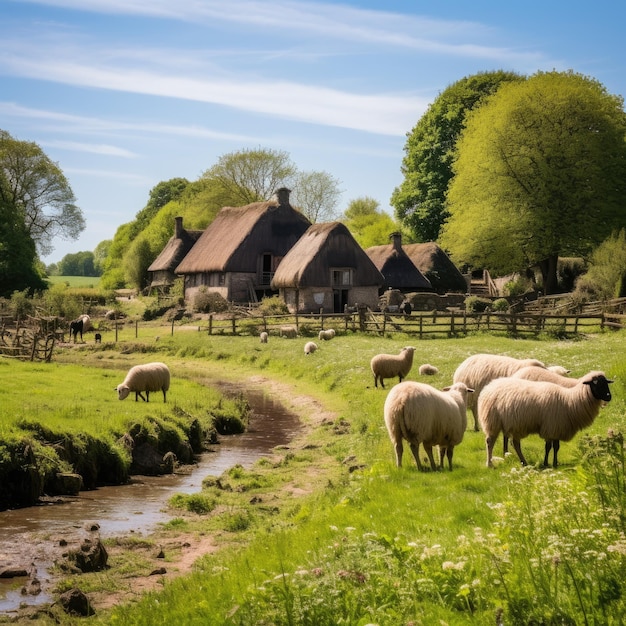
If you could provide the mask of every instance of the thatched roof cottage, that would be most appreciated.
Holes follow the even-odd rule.
[[[383,276],[385,280],[383,290],[396,289],[404,293],[413,292],[430,292],[434,291],[430,282],[420,271],[406,253],[402,246],[401,232],[394,232],[390,237],[392,244],[374,246],[366,249],[366,253]]]
[[[404,250],[418,269],[429,281],[434,289],[438,294],[453,293],[468,293],[469,287],[464,276],[444,251],[434,241],[425,243],[407,244],[403,246]]]
[[[384,282],[384,278],[351,234],[345,225],[339,222],[313,224],[283,259],[274,276],[271,287],[278,291],[292,312],[315,312],[319,311],[341,313],[348,307],[364,304],[372,308],[378,308],[378,293]]]
[[[216,292],[230,302],[251,302],[271,293],[271,282],[277,267],[283,258],[310,226],[310,221],[289,204],[289,189],[281,188],[271,200],[253,203],[242,207],[223,207],[176,269],[176,274],[185,276],[185,300],[192,300],[197,292],[203,287],[212,292]]]
[[[190,250],[202,234],[203,230],[187,230],[183,228],[183,217],[175,217],[175,223],[174,234],[169,240],[161,252],[148,268],[151,278],[150,287],[166,292],[173,283],[176,277],[175,270],[179,264]]]

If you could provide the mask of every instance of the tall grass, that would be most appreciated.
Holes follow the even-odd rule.
[[[199,561],[193,575],[169,582],[161,593],[150,593],[136,605],[120,607],[95,619],[106,624],[390,624],[619,624],[623,622],[626,572],[625,493],[623,437],[626,332],[597,335],[578,341],[516,340],[478,335],[457,340],[426,340],[350,335],[322,343],[315,355],[303,355],[304,340],[271,339],[267,345],[252,337],[223,337],[187,332],[164,337],[150,347],[172,367],[178,386],[216,373],[230,380],[267,377],[289,386],[283,402],[302,411],[312,428],[306,438],[258,463],[248,472],[236,471],[207,484],[183,521],[199,532],[214,532],[223,548]],[[488,352],[535,358],[571,368],[573,377],[600,368],[613,378],[613,399],[589,429],[561,447],[559,470],[541,469],[544,442],[533,436],[523,442],[531,467],[520,469],[515,457],[504,457],[495,470],[486,468],[484,435],[469,430],[455,452],[455,471],[419,473],[408,461],[399,470],[381,418],[386,391],[374,388],[368,360],[378,352],[395,352],[411,342],[417,349],[411,379],[418,379],[417,365],[428,362],[440,368],[436,376],[421,379],[438,387],[450,384],[455,367],[471,353]],[[83,348],[59,354],[60,360],[74,360],[79,353],[85,367],[133,357],[119,354],[118,348]],[[319,417],[318,408],[303,401],[305,394],[318,398],[330,415]]]

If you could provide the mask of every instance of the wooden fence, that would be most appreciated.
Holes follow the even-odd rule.
[[[532,337],[547,333],[561,338],[580,334],[598,332],[606,328],[623,328],[626,323],[626,315],[604,313],[592,315],[586,314],[577,315],[508,313],[469,313],[462,311],[433,312],[404,315],[368,311],[340,315],[332,314],[287,315],[270,317],[212,316],[197,329],[205,330],[211,335],[258,335],[262,330],[272,335],[288,336],[295,333],[307,336],[317,335],[320,330],[333,327],[337,332],[364,332],[385,335],[401,333],[423,338],[457,337],[480,331],[519,337]]]

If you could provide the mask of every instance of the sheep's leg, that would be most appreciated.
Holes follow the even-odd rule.
[[[452,464],[453,446],[445,447],[440,446],[440,466],[443,471],[444,467],[444,457],[447,457],[448,461],[449,469],[452,470]]]
[[[146,402],[149,402],[149,393],[150,393],[147,389],[146,391]]]
[[[508,453],[508,449],[509,439],[507,435],[503,435],[503,456],[504,456]]]
[[[437,470],[437,466],[434,460],[432,449],[432,445],[429,445],[423,444],[425,450],[429,459],[432,471],[436,471]]]
[[[166,401],[166,389],[161,390],[163,391],[164,404]]]
[[[521,447],[521,443],[519,439],[513,438],[513,446],[515,450],[522,465],[525,466],[527,465],[527,462],[522,452]]]
[[[487,460],[487,464],[486,462],[487,467],[493,467],[493,460],[492,462],[493,454],[493,450],[497,436],[486,436]]]
[[[403,444],[401,439],[394,444],[396,459],[396,463],[397,467],[401,467],[402,465],[403,449]]]
[[[544,467],[548,467],[548,466],[549,460],[548,462],[549,455],[550,449],[551,451],[553,441],[549,439],[548,438],[545,442],[545,453],[543,465]]]
[[[475,432],[479,432],[479,422],[478,413],[477,409],[472,409],[472,414],[474,418],[474,430]]]
[[[553,459],[553,468],[556,468],[558,463],[557,462],[557,454],[560,447],[560,441],[557,439],[553,440],[552,439]],[[547,458],[547,452],[546,454],[545,465],[547,466],[548,459]]]
[[[144,401],[148,401],[146,399],[140,391],[137,391],[136,394],[136,401],[138,401],[139,397]]]
[[[424,469],[420,460],[419,455],[419,442],[410,442],[410,446],[411,450],[416,462],[417,467],[419,471],[423,471]]]

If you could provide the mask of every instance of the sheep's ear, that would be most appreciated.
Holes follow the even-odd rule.
[[[445,387],[441,390],[443,391],[447,391],[451,389],[451,387],[449,386]]]
[[[476,391],[472,388],[467,388],[467,392],[472,393]]]

